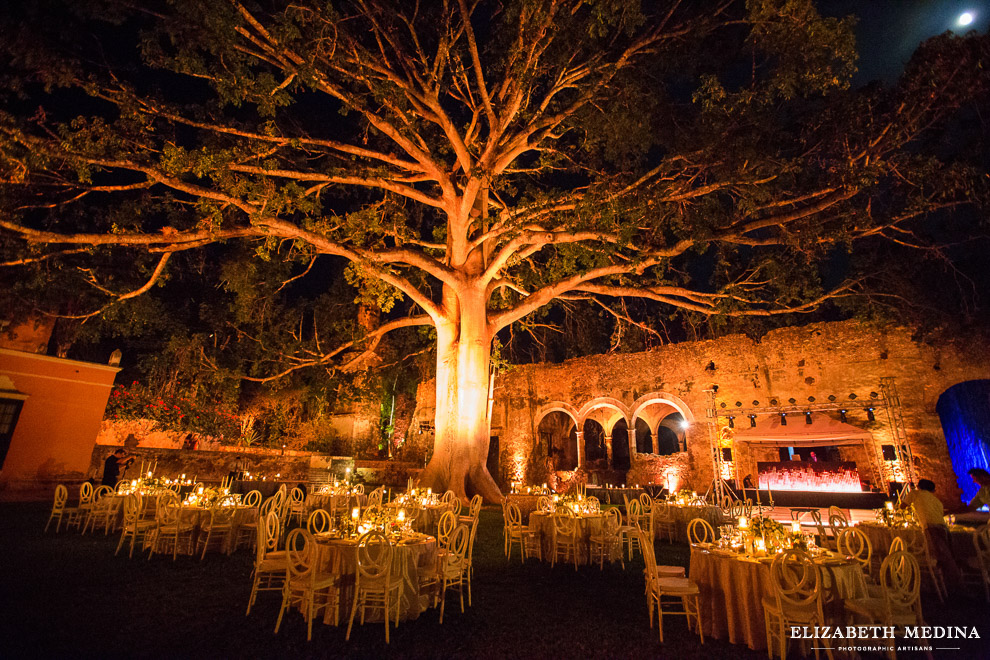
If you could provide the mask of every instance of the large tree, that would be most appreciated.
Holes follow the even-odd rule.
[[[349,279],[388,315],[368,336],[373,340],[396,328],[427,324],[436,330],[436,443],[421,483],[497,501],[501,493],[486,469],[491,350],[496,333],[556,300],[640,298],[703,314],[763,316],[812,310],[829,299],[856,293],[859,281],[835,277],[834,257],[859,242],[888,238],[911,243],[910,222],[958,206],[973,194],[974,172],[926,154],[918,140],[985,90],[986,40],[941,38],[926,45],[895,89],[849,90],[856,55],[849,21],[820,17],[810,0],[727,0],[716,2],[609,0],[478,0],[314,2],[172,0],[144,3],[136,9],[99,1],[95,13],[58,14],[57,3],[17,17],[7,27],[9,109],[0,120],[4,185],[0,226],[12,268],[105,250],[156,255],[143,285],[124,293],[136,296],[167,272],[172,254],[223,241],[250,241],[255,258],[343,259]],[[290,356],[272,376],[336,359],[324,336],[313,352]],[[82,202],[97,211],[82,218],[67,211]]]

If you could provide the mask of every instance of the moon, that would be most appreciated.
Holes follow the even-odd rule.
[[[972,24],[975,18],[974,13],[970,11],[966,11],[959,15],[957,19],[957,25],[964,27]]]

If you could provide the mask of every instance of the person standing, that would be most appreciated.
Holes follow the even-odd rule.
[[[931,552],[948,585],[954,588],[961,585],[961,574],[951,550],[949,531],[944,518],[944,508],[940,500],[934,495],[935,485],[930,479],[920,479],[916,488],[902,497],[902,507],[912,507],[916,518],[924,533]]]
[[[128,456],[123,448],[118,448],[104,461],[104,469],[101,484],[114,488],[121,477],[123,472],[134,460],[134,456]]]

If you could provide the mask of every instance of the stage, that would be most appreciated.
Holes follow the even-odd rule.
[[[769,505],[771,494],[775,506],[780,507],[813,508],[822,508],[826,509],[830,506],[836,506],[843,509],[867,509],[871,510],[883,507],[887,497],[885,493],[869,492],[816,491],[783,490],[779,491],[770,491],[763,489],[743,489],[737,492],[743,500],[749,499],[755,504],[758,498],[765,505]]]

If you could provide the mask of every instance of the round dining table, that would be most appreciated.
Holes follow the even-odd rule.
[[[399,606],[399,620],[416,619],[429,605],[430,595],[421,595],[419,587],[421,572],[434,572],[437,561],[437,545],[434,537],[414,532],[404,532],[393,546],[392,573],[402,578]],[[316,562],[319,572],[339,576],[340,600],[339,621],[347,623],[353,601],[355,581],[357,571],[358,541],[356,537],[338,538],[332,532],[315,535],[318,550]],[[324,616],[324,622],[331,625],[334,621],[334,613],[328,609]]]
[[[896,536],[903,536],[910,545],[921,544],[923,531],[919,527],[897,528],[892,528],[882,524],[870,522],[858,523],[857,528],[865,534],[869,540],[872,548],[873,556],[877,565],[889,554],[890,545]],[[973,541],[974,529],[966,526],[952,525],[949,529],[952,554],[960,563],[976,556],[976,549]]]
[[[698,585],[702,624],[706,636],[727,641],[733,644],[744,644],[754,650],[765,650],[767,646],[763,598],[772,595],[770,572],[771,557],[755,558],[700,544],[691,547],[689,579]],[[868,597],[867,583],[862,569],[858,563],[838,557],[824,556],[815,560],[822,570],[824,581],[824,611],[827,625],[843,623],[843,600]]]
[[[579,538],[578,549],[578,565],[588,564],[590,560],[590,536],[601,535],[604,516],[601,512],[596,514],[579,514],[572,516],[577,522],[577,533]],[[547,561],[552,555],[556,537],[556,531],[553,519],[556,514],[538,511],[530,513],[529,524],[530,529],[538,530],[541,538],[542,557]],[[617,560],[621,551],[617,544],[608,560]]]

